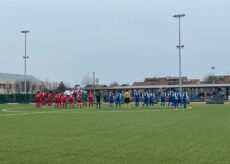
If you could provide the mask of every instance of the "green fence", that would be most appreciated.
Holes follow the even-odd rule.
[[[8,94],[10,95],[0,95],[0,103],[31,103],[35,102],[35,95],[33,94],[26,94],[28,95],[20,94],[12,94],[14,95]]]
[[[224,101],[226,100],[222,99],[210,99],[206,101],[206,104],[224,104]]]

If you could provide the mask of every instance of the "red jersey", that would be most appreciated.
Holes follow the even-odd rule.
[[[69,97],[69,103],[73,103],[74,101],[74,97],[75,96],[71,95]]]
[[[35,100],[38,104],[41,100],[41,94],[39,93],[37,93],[35,99]]]
[[[51,102],[52,102],[52,94],[50,92],[48,95],[48,101]]]
[[[41,98],[42,96],[42,101],[45,101],[46,99],[46,94],[47,93],[43,92]]]
[[[58,103],[59,101],[59,94],[55,94],[55,103]]]
[[[65,94],[62,98],[62,103],[66,103],[67,101],[67,96]]]
[[[91,93],[89,93],[88,98],[89,101],[93,101],[94,97],[95,96]]]
[[[80,91],[77,95],[77,100],[80,104],[82,101],[82,93]]]
[[[61,103],[62,101],[62,94],[58,94],[58,102]]]

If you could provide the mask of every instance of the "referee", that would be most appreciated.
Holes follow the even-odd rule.
[[[128,90],[127,89],[124,95],[125,101],[124,108],[126,108],[130,109],[130,94]]]

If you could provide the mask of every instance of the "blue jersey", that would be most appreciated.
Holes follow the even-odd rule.
[[[173,101],[176,102],[178,100],[177,93],[174,93],[173,96]]]
[[[169,102],[172,102],[173,100],[173,94],[174,93],[170,92],[168,98],[169,96]]]
[[[150,97],[149,95],[150,100],[153,100],[155,97],[154,93],[150,93]]]
[[[180,100],[181,102],[181,94],[177,92],[176,94],[179,102]]]
[[[161,95],[161,101],[165,101],[166,97],[166,95],[167,94],[163,93]]]
[[[148,101],[149,96],[147,92],[146,91],[143,95],[144,101],[146,104]]]
[[[186,92],[185,93],[184,92],[182,97],[184,102],[186,102],[188,98],[188,96]]]
[[[140,92],[139,91],[135,91],[134,94],[135,100],[138,101],[139,101],[140,97]]]
[[[122,96],[120,92],[119,91],[116,95],[116,101],[120,101]]]
[[[113,103],[114,99],[114,97],[112,93],[109,94],[109,99],[110,103]]]
[[[150,93],[149,97],[150,103],[150,104],[154,103],[155,96],[154,93]]]

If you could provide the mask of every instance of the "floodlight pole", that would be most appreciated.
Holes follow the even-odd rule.
[[[213,80],[212,78],[213,82],[213,89],[214,91],[215,80],[214,75],[215,77],[215,67],[213,65],[211,68],[213,72]]]
[[[180,23],[180,19],[186,15],[184,14],[180,14],[172,16],[175,18],[178,18],[179,22],[179,46],[176,47],[179,49],[179,74],[180,82],[179,86],[180,90],[180,95],[182,92],[182,80],[181,73],[182,75],[181,71],[182,73],[181,68],[181,50],[184,46],[185,45],[181,45],[181,30]]]
[[[23,33],[25,36],[25,50],[24,51],[25,55],[23,56],[24,60],[24,94],[28,93],[27,92],[26,85],[26,68],[27,58],[28,60],[29,56],[27,56],[27,41],[26,34],[30,32],[30,31],[25,30],[20,32]]]

